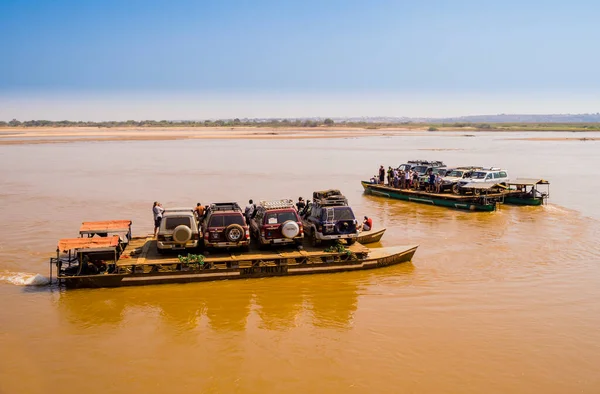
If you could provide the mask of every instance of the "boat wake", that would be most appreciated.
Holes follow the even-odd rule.
[[[49,284],[49,278],[39,274],[35,274],[18,272],[11,272],[5,271],[0,273],[0,282],[4,282],[20,286],[43,286]]]

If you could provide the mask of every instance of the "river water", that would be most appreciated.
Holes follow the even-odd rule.
[[[478,133],[472,138],[459,133],[427,133],[423,135],[299,140],[195,140],[70,143],[0,146],[0,202],[3,224],[0,228],[0,393],[238,392],[243,393],[283,392],[292,393],[319,392],[553,393],[600,392],[600,209],[597,177],[599,141],[537,141],[515,140],[531,136],[573,137],[573,133]],[[64,291],[54,287],[22,285],[43,280],[58,238],[74,237],[83,220],[132,219],[135,235],[152,231],[151,205],[155,199],[168,206],[236,200],[309,197],[313,190],[338,187],[346,194],[357,215],[372,215],[376,226],[388,227],[380,246],[421,244],[411,263],[374,271],[323,275],[130,288]],[[359,181],[374,175],[380,164],[396,166],[410,159],[444,160],[449,165],[503,166],[512,177],[540,177],[551,180],[550,204],[543,207],[502,207],[494,213],[463,212],[364,195]]]

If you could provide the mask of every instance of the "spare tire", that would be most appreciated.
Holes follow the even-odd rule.
[[[297,236],[300,232],[300,228],[298,224],[294,221],[292,220],[288,220],[281,225],[280,230],[281,228],[281,233],[285,238],[292,239]]]
[[[179,225],[173,230],[172,239],[177,243],[183,244],[189,241],[192,237],[192,232],[191,228],[185,225]]]
[[[225,230],[225,236],[228,241],[236,243],[242,241],[244,236],[245,231],[244,231],[243,227],[237,224],[230,224]]]

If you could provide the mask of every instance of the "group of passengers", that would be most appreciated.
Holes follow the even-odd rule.
[[[420,179],[421,176],[418,172],[411,169],[405,170],[395,169],[389,166],[387,172],[382,164],[379,169],[378,175],[374,175],[370,180],[372,184],[377,184],[386,185],[394,188],[403,189],[412,189],[419,190],[423,183],[427,192],[436,193],[441,193],[442,178],[438,172],[434,174],[432,169],[429,169],[427,176],[427,180],[424,182]],[[387,185],[386,182],[386,174],[387,176]]]

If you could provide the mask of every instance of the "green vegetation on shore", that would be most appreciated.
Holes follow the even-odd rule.
[[[70,121],[66,120],[60,121],[38,120],[21,121],[14,119],[8,122],[0,121],[0,127],[24,127],[28,128],[47,127],[93,127],[102,128],[125,127],[155,127],[159,128],[180,127],[214,128],[219,127],[227,128],[238,127],[284,128],[343,127],[369,129],[396,128],[433,131],[446,130],[495,131],[600,131],[600,123],[467,123],[430,123],[412,122],[390,123],[354,122],[341,121],[336,123],[330,117],[323,120],[293,119],[245,120],[236,119],[230,120],[180,121],[157,120],[104,121],[100,122],[82,121]]]

